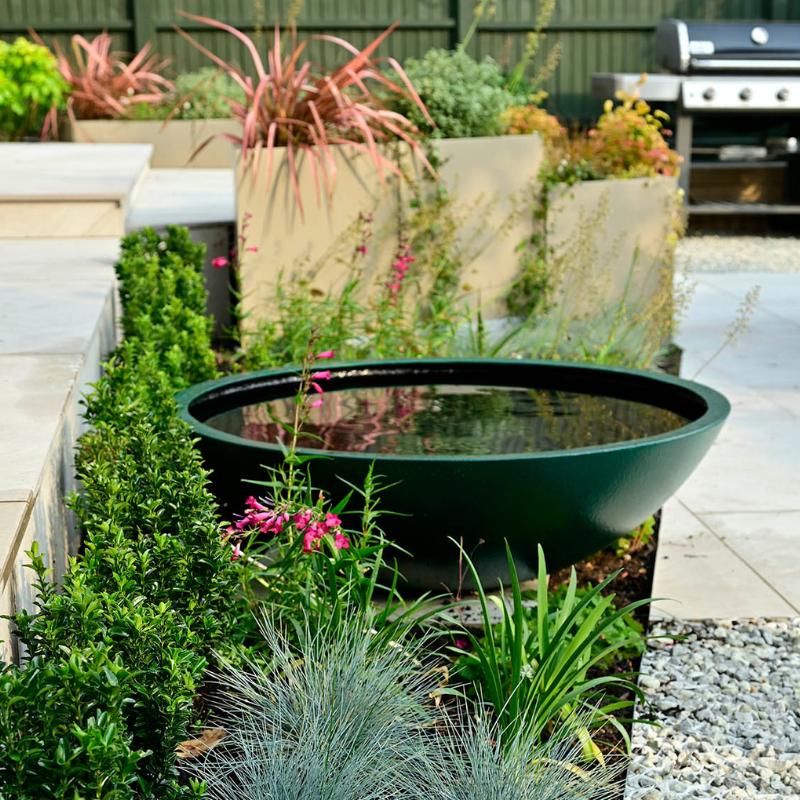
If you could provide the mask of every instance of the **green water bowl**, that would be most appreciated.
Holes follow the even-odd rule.
[[[324,451],[301,447],[300,453],[325,455],[309,463],[312,483],[336,501],[350,490],[343,480],[360,487],[371,464],[389,487],[381,494],[381,508],[401,514],[381,516],[381,527],[398,548],[389,549],[411,588],[457,588],[459,580],[458,549],[451,539],[459,540],[474,559],[484,585],[507,580],[504,540],[508,540],[522,579],[535,576],[538,543],[543,547],[549,570],[557,570],[590,556],[636,528],[662,506],[690,476],[713,443],[731,409],[725,397],[705,385],[661,374],[618,368],[556,362],[486,359],[420,359],[375,361],[331,365],[325,393],[358,388],[448,386],[513,387],[632,401],[680,416],[682,424],[673,430],[623,441],[534,452],[451,455]],[[178,394],[180,416],[192,426],[207,468],[211,471],[211,488],[227,518],[242,510],[246,498],[260,489],[247,481],[269,479],[264,467],[279,466],[283,455],[278,443],[254,441],[207,424],[216,417],[246,406],[295,396],[299,380],[296,370],[276,369],[232,376],[199,384]]]

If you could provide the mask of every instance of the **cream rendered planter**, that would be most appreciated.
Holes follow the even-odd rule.
[[[251,325],[264,316],[281,272],[286,280],[308,275],[313,288],[323,292],[344,285],[356,242],[354,233],[359,213],[372,213],[374,237],[370,240],[364,264],[365,284],[372,276],[380,287],[396,246],[391,235],[402,193],[409,191],[402,181],[389,174],[383,187],[371,159],[346,147],[333,147],[338,172],[333,197],[316,202],[313,177],[307,163],[301,163],[299,187],[305,214],[301,216],[293,195],[285,151],[276,151],[271,182],[266,181],[266,158],[262,155],[258,171],[237,166],[237,225],[241,234],[247,213],[246,247],[256,247],[258,252],[245,252],[239,271],[245,312]],[[465,293],[473,306],[481,304],[493,315],[502,314],[504,290],[517,272],[517,244],[533,233],[533,218],[529,212],[545,150],[538,135],[435,141],[441,159],[440,176],[453,195],[469,250],[477,255],[466,267],[464,275]],[[419,176],[425,168],[405,150],[402,157]]]
[[[551,249],[550,262],[562,286],[559,304],[573,314],[595,314],[602,309],[614,310],[622,300],[644,308],[672,287],[672,254],[678,207],[677,178],[658,177],[634,179],[591,181],[551,190],[547,219],[547,245]]]
[[[208,120],[173,120],[164,125],[164,121],[112,120],[88,120],[78,121],[77,125],[68,124],[65,129],[65,138],[69,141],[103,143],[141,143],[152,144],[154,148],[150,166],[156,168],[229,168],[233,165],[234,147],[231,142],[219,137],[222,133],[238,134],[242,131],[239,123],[230,119],[212,119]],[[213,136],[211,141],[193,159],[192,156],[202,144]]]

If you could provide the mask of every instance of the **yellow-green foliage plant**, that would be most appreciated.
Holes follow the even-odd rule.
[[[59,73],[56,57],[45,46],[33,43],[21,37],[12,43],[0,41],[0,141],[15,141],[31,135],[38,135],[41,131],[43,138],[50,133],[55,133],[57,109],[64,106],[67,85]]]

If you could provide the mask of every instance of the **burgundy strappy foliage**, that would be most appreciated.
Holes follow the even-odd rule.
[[[54,44],[61,74],[71,87],[67,108],[70,119],[103,119],[123,117],[129,114],[133,106],[146,103],[162,103],[167,93],[174,90],[174,85],[161,74],[170,61],[150,53],[151,45],[147,44],[129,61],[125,61],[124,54],[112,50],[113,41],[109,32],[103,32],[90,41],[78,34],[72,37],[72,58],[68,57],[59,44]]]
[[[376,92],[408,94],[428,118],[427,110],[397,61],[391,58],[384,59],[395,71],[403,85],[394,82],[379,69],[381,60],[374,57],[375,51],[397,26],[396,22],[361,51],[338,37],[323,35],[315,38],[336,44],[353,55],[349,61],[331,72],[324,72],[302,58],[309,39],[297,40],[296,30],[292,30],[292,46],[285,54],[281,48],[281,30],[276,25],[266,64],[262,60],[254,41],[234,27],[213,19],[181,12],[186,17],[230,33],[244,44],[252,60],[252,76],[217,56],[179,28],[182,35],[228,74],[245,92],[245,101],[228,100],[234,116],[242,123],[242,136],[223,135],[241,146],[248,167],[256,168],[262,156],[266,158],[267,181],[271,175],[276,147],[285,147],[294,194],[301,212],[303,207],[298,178],[299,159],[305,155],[313,176],[318,203],[323,187],[330,197],[336,178],[336,165],[330,145],[343,145],[369,155],[383,183],[386,171],[402,176],[396,165],[379,150],[379,143],[391,140],[402,140],[416,151],[424,164],[433,172],[418,143],[419,131],[407,118],[386,108]]]

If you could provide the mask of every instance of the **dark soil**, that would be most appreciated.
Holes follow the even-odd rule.
[[[602,551],[575,565],[578,586],[583,587],[590,583],[595,586],[617,571],[621,571],[606,589],[608,593],[615,593],[615,606],[619,608],[641,599],[650,597],[661,515],[660,511],[655,514],[654,534],[646,545],[621,557],[617,556],[612,548]],[[570,576],[570,568],[568,567],[550,575],[549,586],[551,590],[568,581]],[[636,610],[634,617],[645,626],[648,618],[648,607],[644,606]]]

